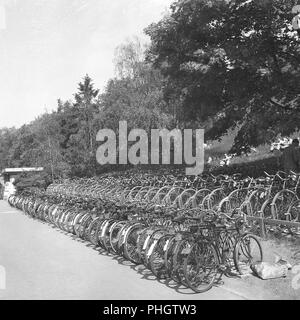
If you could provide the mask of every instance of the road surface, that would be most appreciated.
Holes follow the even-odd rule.
[[[70,235],[39,221],[31,219],[18,210],[11,208],[5,201],[0,201],[0,267],[2,279],[0,282],[0,299],[38,299],[46,299],[55,300],[59,299],[102,300],[125,299],[125,300],[152,299],[164,300],[171,299],[179,300],[192,299],[200,300],[207,299],[250,299],[255,297],[255,292],[245,292],[234,289],[225,280],[225,284],[214,288],[205,294],[193,294],[189,289],[175,287],[175,283],[158,282],[143,266],[134,266],[123,260],[96,250],[87,243],[78,240]],[[5,290],[3,286],[3,269],[6,273]]]

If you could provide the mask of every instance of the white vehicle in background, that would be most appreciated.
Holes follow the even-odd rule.
[[[14,185],[14,179],[9,180],[11,181],[6,182],[4,186],[4,190],[3,199],[6,200],[12,195],[14,195],[16,192],[16,187]]]

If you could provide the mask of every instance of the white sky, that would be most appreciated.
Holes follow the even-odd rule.
[[[146,40],[142,30],[151,23],[160,20],[173,0],[0,0],[0,127],[19,126],[32,120],[47,109],[51,110],[56,109],[58,97],[64,100],[70,99],[77,89],[77,85],[87,72],[94,81],[96,87],[102,90],[109,79],[114,75],[113,58],[115,47],[124,42],[127,38],[138,36]]]

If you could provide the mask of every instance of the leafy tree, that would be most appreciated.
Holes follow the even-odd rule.
[[[147,57],[162,73],[169,80],[164,90],[167,99],[180,102],[177,118],[183,123],[194,119],[206,126],[206,137],[212,139],[219,138],[230,129],[239,128],[232,151],[240,152],[269,141],[279,134],[287,135],[299,129],[300,117],[300,94],[299,90],[300,76],[300,59],[299,36],[293,29],[291,23],[293,16],[291,9],[295,3],[291,0],[236,0],[232,1],[222,0],[211,1],[207,0],[180,0],[173,3],[170,14],[158,23],[150,25],[146,30],[152,41]]]
[[[34,121],[30,126],[30,128],[35,140],[38,144],[37,148],[39,151],[37,159],[38,161],[38,166],[44,166],[52,180],[59,177],[66,176],[70,169],[68,165],[64,160],[62,152],[60,143],[62,139],[60,131],[60,125],[57,112],[52,112],[51,114],[45,113]]]
[[[144,61],[144,49],[140,39],[136,37],[131,40],[127,39],[127,42],[120,45],[115,49],[115,54],[114,61],[116,76],[119,78],[132,78],[138,76],[138,75],[143,67]]]
[[[99,96],[99,100],[100,112],[99,117],[103,126],[114,129],[118,128],[119,120],[127,120],[129,128],[142,128],[149,131],[152,128],[164,126],[169,122],[169,116],[165,111],[167,108],[164,98],[162,89],[165,81],[159,70],[155,69],[152,65],[144,60],[140,41],[136,38],[135,40],[119,46],[116,52],[115,60],[117,72],[117,77],[109,81],[103,94]]]
[[[17,139],[17,129],[13,128],[2,128],[4,129],[0,129],[0,170],[11,166],[13,158],[13,147]]]

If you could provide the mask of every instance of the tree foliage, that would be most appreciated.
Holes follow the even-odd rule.
[[[152,41],[147,57],[162,73],[168,80],[165,90],[166,95],[180,102],[178,118],[182,121],[196,119],[207,126],[206,137],[212,139],[219,138],[230,129],[237,127],[239,128],[232,151],[238,152],[269,141],[280,133],[286,136],[299,128],[300,118],[300,58],[299,35],[292,28],[291,22],[293,17],[291,10],[294,4],[292,0],[236,0],[232,1],[220,0],[213,1],[205,0],[180,0],[173,3],[170,15],[145,29]]]

